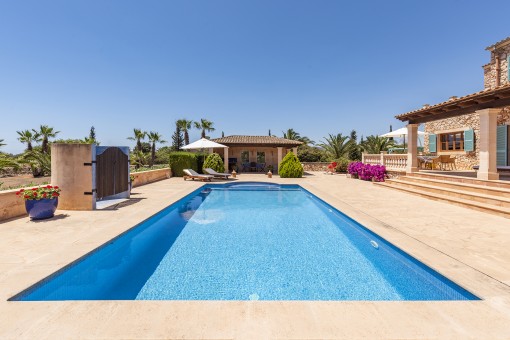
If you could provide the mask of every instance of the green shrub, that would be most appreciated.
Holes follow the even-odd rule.
[[[203,167],[204,173],[206,168],[210,168],[220,173],[224,173],[225,169],[224,167],[224,163],[219,154],[215,153],[211,153],[213,154],[208,155],[203,165]]]
[[[298,158],[293,152],[289,152],[282,160],[279,166],[278,173],[281,178],[299,178],[303,176],[303,168]]]
[[[170,167],[172,171],[173,176],[179,177],[183,177],[184,173],[183,174],[183,169],[192,169],[196,171],[198,170],[197,165],[197,159],[196,154],[187,152],[173,152],[169,154],[169,161]]]
[[[346,173],[347,171],[348,166],[350,162],[348,159],[344,158],[339,158],[341,159],[336,160],[337,164],[335,171],[339,173]]]

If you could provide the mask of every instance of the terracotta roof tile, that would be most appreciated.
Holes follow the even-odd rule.
[[[212,139],[212,141],[222,144],[240,144],[244,145],[249,144],[256,144],[283,145],[281,146],[287,145],[298,146],[304,143],[299,141],[282,138],[273,136],[258,136],[236,135],[233,135],[220,138]]]
[[[498,47],[500,47],[497,45],[500,45],[504,43],[510,42],[510,37],[506,37],[506,38],[499,41],[492,45],[487,47],[486,50],[493,50]]]
[[[445,105],[449,105],[466,101],[475,98],[491,94],[495,94],[502,91],[506,90],[510,88],[510,84],[506,84],[495,88],[488,88],[481,91],[466,95],[455,99],[451,99],[441,102],[437,104],[427,106],[420,109],[415,110],[402,114],[396,116],[394,117],[400,120],[405,120],[405,118],[415,113],[428,111],[432,109],[440,107]]]

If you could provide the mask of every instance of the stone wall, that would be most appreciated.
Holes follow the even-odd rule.
[[[437,134],[439,131],[452,130],[458,129],[459,131],[467,129],[473,129],[475,137],[475,151],[471,152],[438,152],[437,155],[448,154],[456,158],[456,167],[460,170],[471,170],[474,166],[479,164],[479,141],[480,121],[478,113],[472,113],[456,117],[443,119],[431,122],[425,123],[425,132],[432,134]],[[504,107],[498,115],[498,125],[510,124],[510,107]],[[429,154],[429,137],[427,134],[424,139],[424,152]],[[439,143],[436,144],[439,150]]]
[[[0,191],[0,221],[3,221],[12,218],[23,216],[28,216],[28,215],[25,209],[25,204],[23,199],[19,197],[15,194],[19,189],[9,190]]]
[[[327,171],[327,166],[332,162],[302,162],[304,171]]]
[[[508,78],[508,57],[510,54],[510,44],[505,46],[498,48],[491,52],[491,59],[489,63],[483,66],[484,74],[484,89],[495,88],[496,86],[497,71],[496,70],[496,57],[499,57],[500,63],[500,71],[499,76],[500,82],[499,86],[509,84],[510,82]]]
[[[134,177],[133,187],[136,187],[151,183],[165,179],[170,178],[171,176],[171,172],[170,168],[165,168],[161,169],[139,172],[129,174]]]

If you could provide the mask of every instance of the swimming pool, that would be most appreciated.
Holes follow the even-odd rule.
[[[11,298],[17,301],[68,300],[372,300],[477,300],[475,296],[383,239],[297,185],[281,185],[246,182],[242,183],[205,185],[150,218],[40,282]]]

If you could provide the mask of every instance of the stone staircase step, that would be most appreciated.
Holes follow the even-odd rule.
[[[420,189],[397,185],[390,184],[391,180],[384,182],[377,182],[373,184],[375,185],[405,192],[427,198],[438,201],[444,201],[455,205],[464,207],[504,217],[510,219],[510,208],[484,203],[463,198],[455,197],[450,196],[446,194],[441,194],[433,192],[424,191]]]
[[[415,172],[417,173],[406,174],[406,176],[413,177],[427,178],[439,180],[448,181],[456,183],[460,183],[478,185],[483,186],[500,188],[510,190],[510,181],[504,181],[482,180],[475,178],[458,176],[442,174],[431,173],[421,172]]]
[[[399,179],[393,179],[386,182],[390,185],[411,188],[424,191],[431,193],[442,195],[446,195],[453,198],[457,198],[469,200],[492,205],[510,208],[510,199],[502,197],[466,191],[459,189],[455,189],[445,188],[430,184],[414,183]]]
[[[510,199],[510,189],[503,188],[499,187],[492,187],[483,185],[458,182],[447,181],[439,179],[425,177],[409,176],[402,176],[397,179],[408,182],[432,185],[435,186],[447,189],[461,190],[475,193],[506,198]]]

